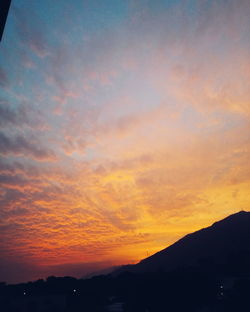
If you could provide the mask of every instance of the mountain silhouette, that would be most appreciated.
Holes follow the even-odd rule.
[[[125,266],[115,273],[120,273],[126,271],[137,273],[164,271],[164,272],[180,270],[190,268],[207,272],[211,271],[215,271],[225,275],[236,275],[250,273],[249,265],[250,261],[250,212],[240,211],[221,220],[208,227],[187,235],[175,243],[149,257],[142,260],[137,264],[133,265]]]

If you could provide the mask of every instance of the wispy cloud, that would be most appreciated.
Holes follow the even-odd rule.
[[[7,77],[7,75],[3,68],[1,66],[0,68],[0,86],[2,87],[6,87],[8,85],[9,81]]]
[[[28,123],[28,119],[26,111],[24,107],[21,107],[15,110],[16,109],[11,109],[9,104],[7,101],[1,100],[0,101],[0,126],[11,125],[15,127],[23,125]]]
[[[20,136],[12,137],[13,138],[7,137],[4,133],[0,133],[0,153],[3,155],[8,155],[25,156],[30,157],[36,160],[41,161],[55,161],[56,157],[52,150],[40,146],[39,142],[33,139],[28,140],[24,137],[19,135]]]
[[[31,23],[31,19],[30,16],[31,12],[30,10],[26,11],[22,8],[14,7],[13,10],[15,14],[16,22],[16,27],[19,37],[25,46],[29,48],[34,54],[41,58],[47,56],[49,52],[49,48],[46,39],[46,26],[39,18],[36,12],[32,11],[32,18],[36,20],[36,23]]]

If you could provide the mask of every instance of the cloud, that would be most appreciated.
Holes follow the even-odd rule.
[[[48,45],[46,39],[44,35],[46,27],[46,24],[41,22],[38,15],[33,11],[32,11],[32,15],[36,22],[31,24],[29,15],[31,11],[25,12],[26,11],[17,7],[13,7],[13,12],[15,13],[16,23],[16,29],[19,35],[19,37],[25,46],[29,47],[30,50],[39,57],[42,58],[46,57],[49,53]]]
[[[4,162],[2,159],[0,162],[0,174],[8,174],[12,175],[19,172],[24,170],[24,165],[20,163],[17,162],[11,163]]]
[[[16,105],[11,104],[10,102],[0,97],[0,127],[3,128],[11,127],[18,128],[25,127],[29,128],[34,131],[35,130],[44,130],[48,127],[45,118],[45,114],[38,108],[31,105],[27,103],[23,103]]]
[[[14,203],[14,206],[22,197],[23,199],[24,194],[18,190],[12,189],[6,189],[4,193],[0,196],[0,201],[3,208],[4,209],[5,209],[9,206]],[[0,179],[3,180],[2,177],[3,176],[0,176],[1,177]],[[5,186],[4,185],[4,184],[1,185]],[[2,183],[2,181],[0,182]]]
[[[6,73],[2,67],[0,67],[0,85],[1,87],[5,87],[8,86],[9,82],[8,78]]]
[[[54,161],[56,158],[55,154],[50,149],[46,148],[40,147],[38,142],[32,141],[33,140],[28,141],[25,137],[21,136],[17,136],[13,138],[11,138],[7,137],[4,133],[0,133],[0,152],[2,155],[27,156],[39,161]]]
[[[4,186],[8,186],[21,187],[28,184],[30,182],[22,176],[20,175],[14,175],[16,176],[8,175],[0,175],[0,183]]]
[[[10,125],[15,126],[21,125],[27,123],[28,123],[28,119],[26,111],[24,107],[21,107],[15,110],[10,108],[9,104],[3,100],[0,100],[0,126]]]

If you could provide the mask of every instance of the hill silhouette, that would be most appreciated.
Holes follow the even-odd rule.
[[[142,260],[136,265],[125,266],[115,273],[119,273],[123,271],[127,271],[137,273],[163,271],[167,272],[180,269],[191,268],[207,272],[210,271],[219,271],[224,274],[240,274],[241,272],[250,273],[248,263],[250,263],[250,212],[240,211],[221,220],[208,227],[187,235],[172,245],[160,251],[149,257]]]

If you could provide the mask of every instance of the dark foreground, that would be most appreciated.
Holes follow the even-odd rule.
[[[95,312],[114,311],[139,312],[184,311],[188,312],[225,311],[225,312],[236,311],[241,312],[250,311],[250,278],[245,276],[220,276],[216,274],[196,272],[189,269],[176,272],[168,273],[160,272],[143,274],[123,273],[117,277],[107,276],[99,276],[88,279],[77,279],[70,277],[50,277],[45,280],[40,280],[23,284],[12,285],[0,284],[0,310],[4,312],[64,312],[68,311]]]

